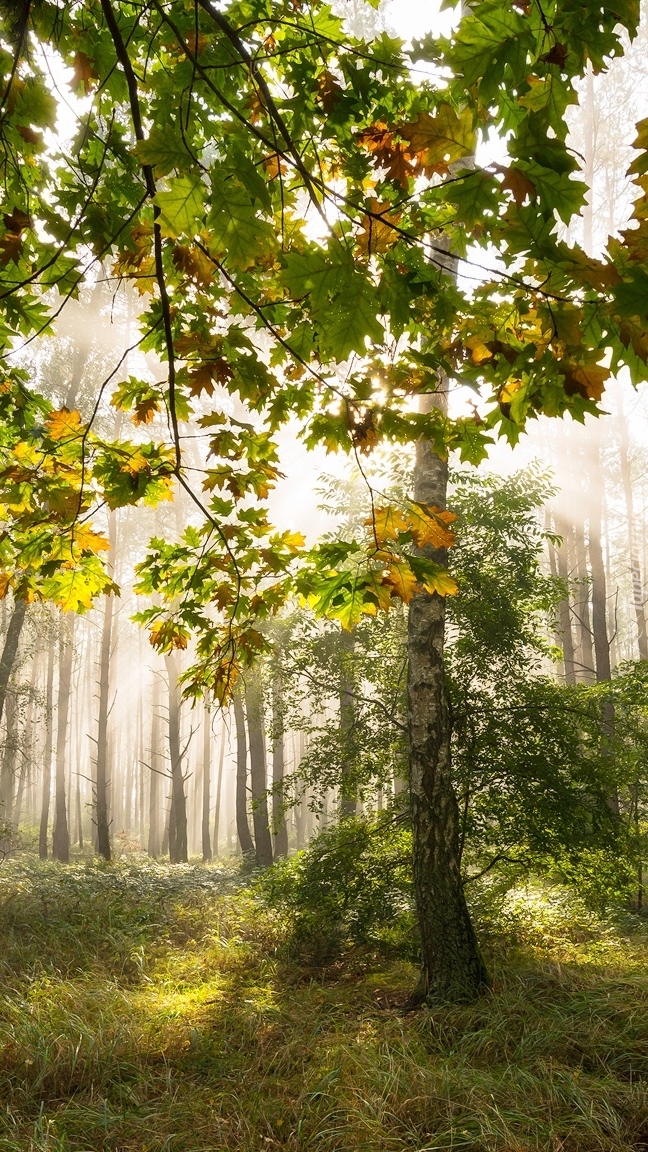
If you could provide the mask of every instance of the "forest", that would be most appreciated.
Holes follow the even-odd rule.
[[[648,12],[630,0],[0,0],[0,1152],[647,1152],[648,1129]]]

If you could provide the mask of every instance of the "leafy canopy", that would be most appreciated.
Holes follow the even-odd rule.
[[[144,7],[126,0],[43,1],[30,7],[26,34],[6,26],[0,50],[3,232],[0,239],[1,584],[23,598],[52,597],[65,608],[83,609],[112,586],[101,561],[100,536],[86,533],[96,509],[166,499],[174,486],[190,493],[198,521],[176,545],[155,539],[139,571],[140,591],[155,594],[155,606],[141,613],[160,649],[183,646],[192,631],[199,636],[192,688],[227,695],[238,667],[252,660],[265,644],[259,623],[297,593],[347,626],[421,587],[452,592],[442,561],[423,570],[408,546],[437,513],[411,506],[400,525],[388,508],[352,545],[306,549],[299,535],[274,531],[264,503],[278,476],[277,432],[295,420],[307,445],[364,454],[384,442],[408,445],[424,435],[438,451],[478,463],[496,435],[513,441],[535,415],[596,412],[609,373],[625,363],[636,383],[648,375],[648,303],[645,232],[648,170],[646,122],[640,126],[632,172],[639,191],[633,224],[599,261],[559,238],[557,227],[582,209],[585,191],[566,141],[565,108],[577,99],[574,80],[622,52],[620,30],[636,34],[639,0],[584,5],[578,0],[476,0],[450,40],[428,37],[409,50],[385,33],[368,44],[348,34],[341,19],[319,0],[237,0],[219,8],[207,1],[153,0]],[[165,365],[162,382],[132,379],[113,390],[125,350],[117,348],[91,414],[55,410],[15,361],[15,349],[53,330],[64,303],[101,278],[136,287],[140,302],[138,346]],[[473,386],[485,401],[486,415],[452,420],[437,409],[417,413],[412,397],[437,389],[440,372]],[[72,146],[51,143],[57,113],[44,46],[70,69],[72,89],[85,100]],[[98,436],[94,422],[108,384],[113,405],[131,416],[138,431],[117,440]],[[490,132],[506,133],[509,162],[481,167],[473,161],[477,141]],[[194,418],[205,435],[201,482],[183,441],[185,421]],[[147,424],[166,412],[170,432],[158,442],[145,438]]]

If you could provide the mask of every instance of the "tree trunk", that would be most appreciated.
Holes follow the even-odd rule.
[[[5,737],[0,774],[0,804],[2,818],[7,821],[12,821],[15,777],[18,749],[18,735],[19,701],[15,683],[6,701],[6,724]]]
[[[285,801],[283,784],[285,771],[285,763],[283,697],[283,685],[280,671],[277,669],[273,678],[272,693],[273,722],[272,727],[273,742],[272,755],[273,796],[272,800],[274,845],[274,858],[285,857],[288,853],[288,840],[285,813]]]
[[[559,606],[559,623],[565,680],[567,684],[572,685],[576,683],[574,651],[569,594],[568,539],[568,525],[565,518],[559,516],[556,520],[556,528],[558,533],[562,538],[562,542],[557,551],[557,574],[561,582],[565,585],[566,593]]]
[[[55,788],[55,811],[52,844],[52,851],[54,858],[64,863],[69,862],[69,834],[67,813],[65,780],[66,776],[66,751],[73,653],[74,619],[68,623],[63,617],[61,624],[61,630],[59,644],[59,675],[57,713],[56,767]]]
[[[247,809],[247,745],[244,710],[241,690],[237,689],[234,693],[233,699],[236,733],[236,762],[237,766],[236,779],[236,825],[239,842],[243,858],[253,856],[255,849],[249,827]]]
[[[648,636],[646,630],[646,622],[642,578],[633,504],[631,472],[629,457],[629,441],[627,420],[623,407],[621,396],[619,396],[618,415],[620,438],[620,468],[626,508],[633,600],[637,629],[638,652],[640,660],[648,660]]]
[[[444,668],[445,599],[423,591],[414,595],[409,607],[408,630],[408,716],[411,812],[413,832],[413,869],[422,957],[421,979],[411,1002],[437,998],[453,1001],[473,1000],[489,982],[468,911],[460,873],[460,852],[458,806],[451,775],[451,723]],[[447,462],[437,456],[427,441],[417,443],[414,477],[414,500],[445,509],[447,488]],[[439,563],[446,563],[445,553],[425,548],[422,554]],[[436,395],[429,398],[433,405],[445,408]]]
[[[9,681],[16,661],[20,637],[26,614],[26,600],[16,600],[13,609],[7,632],[0,662],[0,722],[3,715]]]
[[[598,439],[591,457],[589,494],[590,502],[589,529],[589,550],[592,581],[592,621],[597,683],[603,683],[611,681],[610,651],[607,624],[607,587],[602,545],[602,522],[603,488],[602,466],[600,456],[600,443]],[[615,723],[614,705],[611,699],[605,698],[601,704],[602,727],[606,754],[611,756],[611,747],[614,739]],[[608,798],[609,807],[616,816],[619,812],[619,801],[617,792],[613,791]]]
[[[212,849],[210,837],[210,794],[211,772],[211,710],[206,704],[203,713],[203,747],[202,770],[202,797],[201,822],[202,860],[208,863],[212,858]]]
[[[178,682],[178,671],[174,654],[169,652],[165,657],[168,680],[168,706],[169,710],[168,721],[169,749],[171,765],[171,805],[169,823],[169,855],[171,863],[186,863],[188,858],[186,801],[180,744],[180,692]]]
[[[254,831],[256,862],[259,867],[268,867],[273,863],[272,841],[269,823],[267,796],[267,774],[261,679],[259,674],[250,672],[248,676],[245,693],[250,753],[250,776],[253,808],[252,812]]]
[[[53,686],[55,649],[54,640],[51,638],[48,650],[48,657],[46,687],[45,722],[46,728],[43,769],[42,798],[39,833],[39,858],[48,859],[48,834],[49,814],[51,795],[51,767],[53,743]]]
[[[340,639],[340,672],[339,695],[340,739],[342,760],[341,769],[339,810],[341,819],[355,816],[357,812],[358,796],[353,770],[355,761],[355,713],[353,663],[355,644],[355,638],[352,631],[341,630]]]
[[[153,687],[151,733],[149,810],[148,855],[156,860],[160,854],[160,774],[162,770],[160,753],[161,735],[160,712],[161,705],[160,680],[159,676],[155,676]]]
[[[577,581],[579,589],[579,597],[574,607],[580,659],[577,663],[577,678],[586,683],[594,683],[595,677],[594,656],[590,609],[590,579],[588,571],[584,524],[582,518],[575,527],[574,532],[576,549]]]
[[[213,848],[213,854],[216,859],[218,857],[219,849],[220,819],[221,813],[222,791],[222,785],[225,745],[225,735],[226,737],[224,716],[222,716],[222,722],[218,766],[216,789],[216,797],[214,821]]]
[[[100,651],[99,700],[97,744],[96,781],[96,813],[97,847],[99,854],[107,861],[111,860],[110,826],[108,799],[108,778],[110,769],[108,763],[108,722],[110,703],[110,670],[113,640],[114,595],[108,594],[105,598]],[[116,514],[112,510],[109,514],[109,542],[110,546],[107,561],[108,571],[113,574],[116,548]]]

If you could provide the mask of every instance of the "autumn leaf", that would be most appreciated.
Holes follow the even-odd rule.
[[[69,410],[65,405],[62,409],[50,413],[46,420],[47,433],[50,439],[57,441],[78,436],[82,433],[83,427],[79,410]]]
[[[4,599],[11,585],[11,574],[4,572],[0,572],[0,599]]]
[[[386,169],[389,177],[405,188],[409,180],[416,175],[416,169],[412,162],[410,151],[407,145],[395,139],[394,131],[388,129],[386,125],[379,122],[364,130],[358,137],[358,141],[368,149],[375,157],[380,167]]]
[[[101,534],[96,532],[88,525],[79,524],[74,527],[72,539],[75,546],[82,551],[89,551],[96,554],[97,552],[108,550],[110,546],[108,539]]]
[[[565,372],[565,390],[568,395],[579,394],[586,398],[599,402],[605,389],[605,383],[611,374],[610,369],[598,364],[575,364]]]
[[[418,547],[429,545],[436,549],[451,547],[455,540],[454,532],[447,526],[456,519],[453,513],[422,504],[416,504],[407,515],[409,529],[413,538]]]
[[[448,103],[442,103],[433,116],[425,112],[419,114],[415,122],[398,126],[398,132],[408,143],[408,151],[419,158],[423,166],[428,172],[445,170],[449,164],[474,153],[475,141],[472,111],[468,108],[458,114]]]
[[[11,262],[17,263],[21,257],[24,245],[20,233],[6,232],[0,239],[0,266],[5,266]]]
[[[322,105],[324,111],[328,116],[332,113],[342,94],[343,90],[338,82],[329,70],[325,70],[317,80],[318,97]]]
[[[390,204],[372,199],[369,206],[370,214],[365,215],[362,220],[362,230],[357,237],[358,250],[369,255],[373,253],[385,252],[399,240],[398,230],[392,226],[397,224],[400,218],[400,213],[390,213]]]
[[[532,180],[519,169],[515,166],[511,166],[507,167],[498,165],[494,165],[497,171],[503,174],[504,177],[501,184],[501,187],[511,192],[516,205],[520,207],[526,199],[533,200],[536,196],[536,187]]]
[[[418,588],[418,582],[409,564],[405,561],[391,563],[383,577],[383,583],[392,591],[393,595],[407,604],[411,601]]]
[[[92,88],[92,81],[100,78],[96,70],[94,61],[85,53],[81,51],[76,53],[73,63],[73,76],[70,86],[75,91],[82,83],[84,89],[85,95],[88,95]]]
[[[368,518],[365,522],[368,526],[372,527],[374,536],[380,546],[388,540],[397,540],[399,534],[408,531],[408,523],[401,511],[390,504],[389,506],[376,508],[373,516]]]
[[[154,624],[150,629],[149,638],[151,645],[159,651],[168,652],[174,649],[182,650],[187,648],[188,642],[188,632],[184,626],[171,619]]]

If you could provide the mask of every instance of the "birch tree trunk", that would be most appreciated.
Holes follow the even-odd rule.
[[[342,757],[342,768],[340,784],[340,797],[339,810],[341,819],[356,816],[358,802],[357,789],[353,775],[353,766],[355,759],[355,708],[353,666],[353,660],[355,648],[355,638],[352,631],[341,630],[340,641],[339,717]]]
[[[149,812],[149,825],[147,850],[149,856],[155,859],[159,857],[161,848],[160,841],[160,784],[162,768],[162,760],[160,755],[161,739],[161,719],[160,714],[161,704],[160,677],[156,674],[153,685],[151,733],[150,770]]]
[[[273,792],[272,804],[273,814],[274,858],[285,857],[288,853],[288,838],[285,814],[284,780],[285,770],[285,741],[284,718],[283,685],[280,669],[276,668],[273,679],[272,690],[272,711],[273,715],[272,730],[272,770]]]
[[[256,863],[260,867],[268,867],[273,863],[272,840],[269,825],[267,794],[267,770],[261,682],[259,674],[252,672],[248,674],[245,692],[250,754],[250,774],[253,809],[252,814],[254,830]]]
[[[412,998],[413,1004],[437,997],[451,1002],[474,999],[487,985],[487,975],[466,903],[460,872],[459,812],[451,774],[451,722],[444,667],[445,599],[421,590],[409,604],[408,629],[408,711],[410,794],[413,835],[413,872],[421,945],[422,966],[419,986]],[[414,475],[414,500],[443,509],[446,505],[448,475],[447,462],[435,454],[430,443],[421,440],[417,445]],[[421,409],[428,412],[433,405],[445,410],[445,398],[439,394],[421,397]],[[444,565],[445,553],[425,548],[422,554]]]
[[[220,835],[220,824],[222,797],[222,791],[223,771],[225,747],[225,740],[226,734],[224,716],[222,716],[222,722],[217,775],[213,841],[213,855],[216,859],[219,853]]]
[[[108,797],[108,780],[110,768],[108,762],[108,722],[110,703],[110,670],[113,641],[113,626],[114,596],[109,594],[105,597],[100,650],[99,699],[97,743],[96,780],[96,827],[98,852],[107,861],[111,860],[110,823]],[[107,563],[109,573],[114,571],[116,544],[116,514],[112,510],[109,514],[109,549]]]

